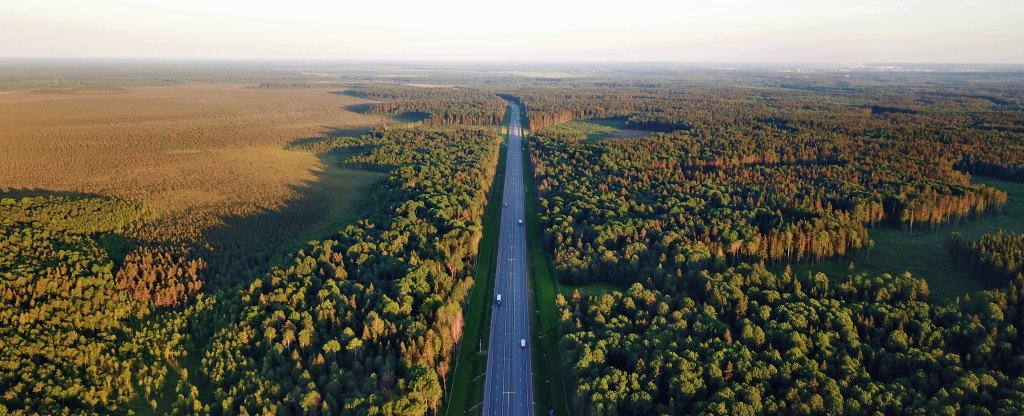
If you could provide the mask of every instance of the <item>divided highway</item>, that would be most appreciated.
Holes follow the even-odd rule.
[[[483,415],[534,416],[534,402],[532,378],[532,362],[529,312],[530,304],[527,276],[527,255],[525,230],[522,146],[522,131],[520,123],[520,109],[510,101],[510,119],[505,180],[500,225],[495,283],[492,298],[492,313],[485,379]]]

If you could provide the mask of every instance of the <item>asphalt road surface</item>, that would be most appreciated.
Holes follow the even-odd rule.
[[[491,301],[493,307],[487,358],[483,415],[522,416],[534,416],[529,308],[530,306],[527,276],[527,258],[524,210],[522,143],[520,119],[520,108],[509,102],[511,112],[506,169],[495,285]],[[501,295],[501,305],[495,300]]]

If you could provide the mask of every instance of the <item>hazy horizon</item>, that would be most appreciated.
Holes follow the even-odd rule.
[[[733,0],[715,3],[638,1],[627,3],[601,1],[571,4],[532,0],[496,5],[461,0],[431,3],[378,2],[374,4],[343,4],[319,1],[297,1],[287,5],[266,1],[228,1],[210,4],[197,0],[182,0],[173,4],[117,0],[44,2],[0,5],[0,58],[39,58],[282,61],[465,62],[747,63],[842,64],[871,63],[1024,64],[1024,3],[1007,0],[955,1],[839,1],[826,4],[806,0],[766,1]]]

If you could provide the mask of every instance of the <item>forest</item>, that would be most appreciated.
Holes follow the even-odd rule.
[[[169,371],[164,362],[178,359],[181,338],[164,322],[152,318],[165,299],[172,303],[182,294],[175,288],[185,276],[170,274],[152,275],[169,280],[152,282],[133,273],[115,272],[115,256],[94,237],[126,232],[143,213],[138,204],[106,198],[26,197],[0,199],[0,316],[0,410],[42,414],[123,412],[129,402],[162,385]],[[168,264],[139,263],[145,276],[166,271]]]
[[[210,404],[186,395],[193,390],[185,379],[175,409],[184,413],[360,414],[379,415],[427,414],[440,408],[443,386],[451,368],[452,351],[462,335],[462,303],[473,284],[466,265],[472,263],[481,234],[481,218],[497,160],[499,136],[492,129],[460,128],[438,130],[414,129],[372,133],[350,144],[356,146],[378,143],[371,151],[348,158],[342,163],[387,170],[389,175],[371,203],[375,213],[359,220],[328,240],[310,242],[307,248],[296,252],[289,263],[252,282],[242,293],[241,320],[218,331],[203,358],[202,382],[215,390]]]
[[[139,205],[99,198],[42,197],[2,200],[4,239],[2,245],[3,347],[3,405],[11,410],[51,413],[66,411],[125,412],[134,401],[148,402],[157,411],[157,397],[173,370],[178,396],[169,411],[184,414],[288,413],[423,414],[438,410],[454,347],[462,335],[462,303],[473,284],[469,271],[482,232],[480,220],[497,160],[499,137],[491,128],[456,127],[441,129],[407,129],[375,132],[347,142],[365,151],[338,163],[387,173],[385,181],[368,203],[370,213],[327,240],[315,241],[289,256],[288,262],[237,290],[224,289],[213,292],[220,298],[203,299],[206,263],[186,246],[174,244],[137,245],[118,260],[100,244],[106,235],[125,235],[143,213]],[[196,372],[180,365],[187,347],[213,331]],[[195,395],[197,385],[213,391],[211,401]],[[37,369],[30,378],[15,370],[27,365]],[[219,301],[222,317],[208,313]]]
[[[506,112],[506,102],[487,90],[458,88],[449,86],[430,86],[386,85],[369,85],[346,91],[346,95],[378,101],[368,104],[366,113],[372,115],[384,115],[416,120],[428,125],[500,125]]]
[[[893,79],[865,77],[858,81],[824,75],[799,81],[768,75],[756,74],[749,77],[679,81],[641,80],[584,84],[567,91],[563,89],[522,88],[509,94],[525,106],[530,129],[537,130],[576,119],[622,117],[628,128],[666,132],[688,131],[695,136],[723,137],[737,135],[750,139],[785,136],[797,158],[800,141],[813,145],[823,139],[841,146],[857,146],[866,141],[890,141],[912,149],[926,162],[941,161],[951,163],[958,170],[1019,181],[1024,159],[1024,149],[1018,138],[1024,131],[1024,114],[1021,110],[1022,85],[1012,77],[992,79],[983,77],[963,79],[950,74],[919,78],[909,75]]]
[[[511,94],[526,107],[532,132],[530,156],[539,193],[541,236],[559,280],[567,286],[557,300],[563,336],[559,347],[573,413],[584,415],[713,414],[1020,414],[1023,374],[1018,327],[1021,323],[1020,236],[997,232],[972,242],[953,236],[946,249],[981,279],[998,279],[1003,289],[963,294],[952,300],[931,296],[927,278],[895,270],[880,275],[793,273],[788,265],[852,260],[872,253],[871,228],[898,228],[911,238],[951,225],[1001,215],[1007,193],[971,180],[972,173],[1017,181],[1024,158],[1020,82],[990,83],[972,90],[949,78],[848,82],[826,78],[797,82],[768,77],[729,85],[706,79],[686,86],[657,83],[591,85],[567,91],[525,88]],[[624,119],[626,127],[659,132],[642,138],[594,140],[570,119]],[[609,284],[622,290],[592,290]]]
[[[582,299],[578,293],[558,299],[565,333],[562,343],[564,365],[577,383],[571,397],[578,414],[607,415],[690,414],[750,415],[759,414],[1021,414],[1023,408],[1020,336],[1015,328],[1022,324],[1022,281],[1016,280],[1005,290],[964,296],[958,304],[935,303],[929,296],[926,281],[909,276],[845,276],[774,274],[757,265],[743,265],[720,272],[699,271],[676,281],[674,287],[660,291],[636,282],[627,289]]]
[[[564,134],[555,127],[537,131],[532,139],[536,179],[542,196],[544,240],[553,250],[554,261],[561,278],[577,284],[599,281],[621,283],[624,276],[647,276],[656,281],[709,267],[716,268],[739,261],[800,262],[842,257],[871,246],[867,228],[889,222],[912,232],[924,232],[946,224],[998,212],[1007,195],[997,189],[969,183],[967,176],[948,165],[929,167],[906,155],[908,148],[894,144],[867,141],[846,144],[764,135],[748,138],[723,132],[723,136],[694,136],[690,131],[660,134],[642,139],[586,141],[581,134]]]
[[[1024,268],[1024,235],[1013,233],[1000,232],[993,234],[986,234],[976,241],[968,241],[958,234],[951,235],[945,245],[955,262],[967,265],[979,276],[983,276],[987,279],[999,282],[1008,282],[1020,278]]]
[[[16,91],[1,105],[28,114],[32,122],[0,121],[12,126],[1,142],[19,152],[33,142],[60,147],[57,153],[83,146],[46,137],[53,128],[73,134],[80,125],[51,123],[53,115],[35,108],[37,96],[56,96],[57,105],[74,108],[75,117],[97,126],[89,134],[146,134],[149,127],[157,138],[151,143],[138,138],[135,149],[121,154],[121,164],[157,167],[142,181],[130,177],[115,185],[103,185],[112,171],[104,155],[93,157],[94,177],[79,178],[94,188],[67,183],[75,191],[62,193],[30,189],[52,179],[50,170],[23,169],[6,180],[0,210],[4,237],[0,246],[0,411],[6,414],[236,414],[262,412],[343,414],[425,414],[437,411],[449,375],[454,348],[462,335],[462,302],[473,285],[471,267],[482,231],[480,221],[498,157],[500,139],[496,127],[428,127],[427,123],[399,123],[407,127],[371,129],[364,121],[388,118],[342,111],[340,117],[326,122],[355,129],[321,129],[313,138],[296,131],[310,131],[309,119],[338,117],[337,103],[366,102],[341,93],[290,87],[249,93],[244,86],[167,87],[163,102],[151,99],[149,86]],[[296,119],[300,125],[223,127],[223,120],[253,116],[251,105],[268,112],[285,105],[295,110],[274,116],[276,124]],[[152,127],[108,121],[126,102],[142,98],[138,110],[152,114]],[[455,99],[431,103],[432,108],[457,116],[442,124],[462,124],[468,120],[461,114],[472,107]],[[176,105],[199,98],[221,113],[200,116]],[[262,162],[250,158],[270,155],[288,160],[253,177],[250,169],[263,169]],[[205,175],[207,182],[165,175],[162,164],[189,175]],[[231,190],[225,199],[209,199],[203,187]],[[182,127],[196,135],[161,141],[162,136]],[[271,148],[281,135],[291,135],[293,142],[278,151]],[[295,246],[293,239],[327,228],[315,239]],[[504,113],[504,100],[494,109],[498,122],[473,121],[474,124],[498,124]],[[212,138],[204,132],[209,125],[225,128],[225,134]],[[33,161],[55,152],[37,148]],[[290,97],[293,101],[270,104],[259,101]],[[282,182],[269,185],[259,181],[276,175]],[[203,158],[217,154],[219,167]],[[288,181],[324,181],[300,186]],[[241,344],[238,334],[252,334]]]
[[[0,84],[13,92],[0,96],[0,164],[5,167],[0,197],[0,414],[285,414],[428,415],[440,413],[452,386],[483,229],[483,218],[500,153],[507,99],[525,107],[529,161],[539,230],[535,234],[560,286],[555,303],[536,305],[556,317],[556,348],[571,415],[719,414],[1024,414],[1024,341],[1016,328],[1024,321],[1024,239],[1019,228],[1007,227],[1009,192],[979,177],[1024,182],[1024,84],[1015,73],[810,73],[595,69],[588,71],[421,68],[394,70],[326,67],[215,73],[158,71],[125,79],[78,79],[54,69]],[[935,297],[927,275],[911,275],[900,268],[867,274],[853,271],[855,263],[880,251],[871,234],[883,228],[912,240],[983,220],[992,228],[935,245],[971,277],[996,288]],[[799,267],[834,263],[851,273],[797,273]]]

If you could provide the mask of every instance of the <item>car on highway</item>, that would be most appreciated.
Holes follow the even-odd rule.
[[[501,294],[497,294],[496,299],[496,304],[497,306],[501,306],[502,301],[502,297]]]
[[[523,226],[524,223],[522,219],[520,219],[519,221],[518,219],[518,224],[519,226]]]
[[[521,339],[520,342],[520,346],[521,348],[525,348],[526,346],[526,341],[525,339]]]

